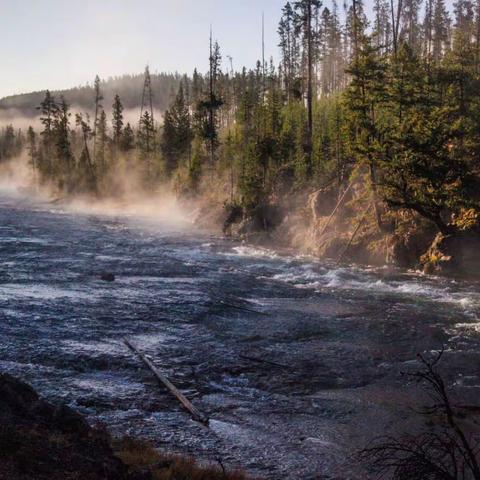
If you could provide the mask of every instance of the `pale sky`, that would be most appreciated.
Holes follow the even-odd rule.
[[[253,67],[261,55],[261,24],[262,10],[265,15],[266,56],[278,57],[277,26],[285,0],[30,0],[0,0],[0,98],[7,95],[38,90],[67,88],[92,82],[97,73],[101,78],[129,73],[141,73],[148,62],[152,72],[159,71],[191,73],[196,66],[202,72],[207,71],[209,29],[212,24],[215,39],[219,41],[225,65],[229,54],[233,58],[234,68]],[[330,6],[330,0],[325,0],[323,5]],[[343,2],[338,0],[340,9]]]
[[[277,53],[277,26],[284,0],[77,0],[0,0],[0,97],[35,90],[66,88],[91,82],[97,73],[104,78],[121,74],[142,72],[148,62],[152,71],[175,71],[191,73],[196,65],[202,72],[207,70],[209,28],[212,23],[214,37],[219,41],[225,63],[228,55],[233,57],[234,68],[253,65],[261,55],[261,15],[265,11],[266,50],[268,55]]]

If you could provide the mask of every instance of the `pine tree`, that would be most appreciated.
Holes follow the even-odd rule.
[[[124,129],[121,137],[121,141],[120,145],[123,152],[129,152],[135,148],[135,135],[130,123],[127,123]]]
[[[280,41],[279,45],[281,49],[282,58],[281,63],[283,74],[283,80],[284,86],[287,96],[287,101],[290,101],[294,91],[298,74],[298,68],[299,62],[298,58],[299,52],[295,30],[295,16],[294,11],[290,2],[287,2],[282,10],[282,15],[278,29],[278,33],[280,37]]]
[[[15,146],[16,140],[15,131],[13,125],[7,125],[5,128],[2,144],[0,158],[5,159],[9,159],[15,156],[16,150]]]
[[[56,157],[58,164],[56,169],[56,174],[58,178],[60,188],[66,187],[68,191],[73,187],[71,183],[71,175],[73,172],[74,160],[71,148],[70,137],[69,116],[70,118],[69,106],[63,96],[62,96],[58,107],[55,112],[53,124],[53,134],[55,139],[56,153]]]
[[[52,174],[52,167],[53,163],[52,159],[54,146],[53,126],[56,113],[58,109],[55,99],[48,89],[45,94],[45,97],[38,108],[41,112],[40,121],[43,126],[43,130],[40,134],[42,138],[42,142],[41,161],[39,167],[42,171],[42,173],[46,178]]]
[[[99,117],[101,111],[103,107],[100,103],[103,99],[100,86],[100,79],[97,74],[94,81],[94,88],[95,98],[94,102],[95,108],[93,130],[93,162],[96,166],[97,161],[97,157],[96,153],[97,149],[97,132],[100,118]]]
[[[153,189],[154,176],[153,163],[156,146],[155,138],[156,132],[153,120],[148,110],[145,110],[140,120],[139,125],[137,139],[137,145],[140,156],[140,160],[143,164],[144,170],[144,180],[145,186],[149,189]]]
[[[106,174],[107,165],[106,162],[106,148],[108,143],[107,124],[107,117],[105,112],[102,108],[98,119],[97,132],[96,145],[97,143],[97,153],[96,151],[97,158],[98,170],[101,177]]]
[[[349,137],[351,138],[350,147],[354,156],[364,165],[368,168],[370,186],[373,196],[373,201],[378,229],[382,228],[381,214],[377,192],[378,164],[377,146],[381,139],[382,132],[378,117],[380,106],[385,94],[385,82],[386,68],[385,61],[379,54],[378,48],[374,46],[371,37],[362,32],[357,38],[355,52],[350,69],[348,71],[352,78],[350,85],[347,89],[345,95],[348,111],[346,122]]]
[[[313,68],[314,62],[318,54],[318,45],[316,41],[314,26],[314,20],[316,13],[321,7],[321,0],[300,0],[294,2],[295,18],[295,23],[297,32],[301,33],[304,46],[304,52],[306,59],[306,69],[307,85],[306,92],[307,114],[307,133],[305,145],[306,169],[307,177],[310,178],[312,173],[313,126],[313,91],[314,73]]]
[[[468,112],[462,110],[458,97],[449,98],[440,91],[454,92],[455,77],[447,72],[453,67],[445,64],[439,68],[444,71],[438,73],[437,81],[445,82],[444,88],[437,90],[436,86],[430,85],[428,73],[411,48],[405,45],[399,51],[388,87],[389,93],[386,102],[392,107],[385,109],[395,114],[387,118],[388,126],[383,137],[382,154],[379,158],[383,173],[379,183],[385,200],[390,207],[408,209],[412,210],[433,222],[442,233],[451,233],[455,228],[447,223],[446,213],[450,211],[458,212],[463,207],[469,206],[468,198],[473,199],[472,166],[475,151],[480,145],[478,137],[468,136],[476,142],[468,146],[464,144],[463,139],[468,130],[468,125],[476,131],[480,123],[474,116],[467,120]]]
[[[34,185],[38,182],[37,167],[37,154],[38,156],[37,147],[37,135],[32,126],[29,126],[27,133],[27,145],[29,158],[29,162],[32,170],[33,181]]]
[[[181,84],[171,108],[165,112],[162,136],[161,147],[166,168],[167,175],[170,175],[184,159],[190,156],[191,147],[191,143],[193,139],[193,133],[188,106],[185,99],[183,85]]]
[[[422,31],[419,22],[419,13],[422,2],[422,0],[402,0],[402,7],[400,19],[399,34],[399,43],[405,42],[408,43],[413,50],[417,53],[421,53],[421,42],[422,40],[421,35]]]
[[[199,102],[197,106],[196,121],[199,128],[199,134],[204,140],[209,151],[210,169],[214,168],[216,156],[216,152],[219,145],[218,126],[218,112],[223,102],[217,91],[217,83],[220,73],[221,56],[219,46],[217,42],[213,43],[210,37],[209,78],[208,76],[209,85],[209,89],[207,98]]]
[[[113,138],[113,142],[117,151],[120,149],[121,141],[122,138],[124,121],[123,120],[123,107],[122,103],[118,94],[116,94],[114,100],[112,107],[112,116]]]
[[[373,30],[375,45],[381,49],[382,53],[386,54],[390,51],[392,39],[392,27],[390,19],[390,8],[387,0],[375,0],[373,8],[375,17],[373,25]]]
[[[450,41],[450,19],[445,4],[444,0],[433,0],[433,24],[432,28],[433,32],[432,37],[432,59],[436,64],[440,61],[449,46]]]
[[[88,114],[84,120],[84,116],[80,114],[76,114],[76,124],[80,127],[82,136],[82,149],[77,168],[77,189],[80,191],[85,191],[91,193],[98,193],[98,188],[96,170],[95,165],[93,164],[89,149],[89,140],[93,134],[89,122]]]

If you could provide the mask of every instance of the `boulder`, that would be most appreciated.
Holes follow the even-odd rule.
[[[111,282],[115,281],[115,276],[113,273],[109,272],[105,272],[101,274],[100,278],[104,281]]]

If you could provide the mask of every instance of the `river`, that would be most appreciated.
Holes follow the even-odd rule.
[[[480,289],[478,284],[424,276],[416,273],[349,266],[339,267],[312,259],[231,242],[195,229],[187,222],[130,215],[73,212],[61,206],[4,194],[0,199],[0,369],[28,381],[51,402],[65,402],[87,416],[92,423],[103,422],[113,434],[142,436],[161,449],[241,468],[265,478],[368,478],[350,455],[379,435],[419,427],[419,420],[412,408],[421,396],[419,388],[412,385],[400,372],[416,368],[416,354],[433,352],[445,347],[443,367],[447,379],[467,401],[480,393]],[[122,342],[128,336],[211,420],[209,429],[193,421]],[[102,271],[116,274],[114,283],[100,280]]]

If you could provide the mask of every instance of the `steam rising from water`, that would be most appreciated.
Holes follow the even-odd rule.
[[[19,157],[0,163],[0,191],[1,191],[10,195],[19,195],[27,189],[32,186],[34,179],[32,170],[29,164],[29,160],[25,154]]]
[[[8,108],[10,109],[0,110],[0,129],[5,127],[11,125],[17,130],[21,130],[25,132],[31,126],[38,132],[42,126],[40,120],[40,115],[29,116],[24,114],[24,112],[14,108]],[[124,122],[124,124],[130,123],[132,127],[138,124],[140,115],[140,108],[132,108],[128,109],[124,109],[122,113]],[[71,105],[70,114],[71,112],[70,122],[70,126],[73,127],[75,115],[78,113],[88,113],[92,119],[94,115],[94,111],[87,111],[83,108],[77,105]],[[159,109],[154,109],[154,117],[156,122],[162,123],[163,117],[162,113]],[[112,115],[111,108],[107,105],[105,105],[105,112],[110,122]]]
[[[81,214],[109,215],[147,218],[151,221],[157,219],[171,224],[188,225],[192,220],[192,212],[188,213],[186,208],[181,206],[173,193],[166,188],[146,194],[140,183],[139,172],[135,172],[124,159],[119,162],[114,173],[114,186],[121,193],[118,197],[102,198],[86,195],[62,197],[54,186],[44,185],[40,187],[36,185],[34,175],[27,154],[21,156],[0,164],[0,192],[12,196],[21,196],[38,203],[50,203],[60,211]]]

